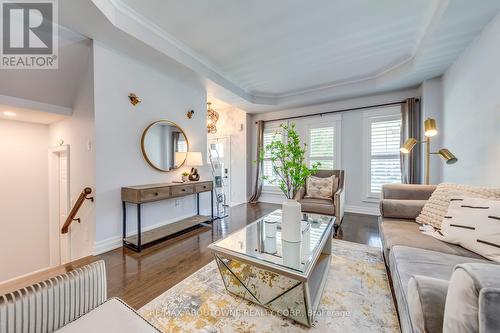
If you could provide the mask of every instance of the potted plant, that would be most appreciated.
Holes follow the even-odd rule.
[[[188,181],[189,173],[190,172],[182,172],[182,181],[184,182]]]
[[[300,226],[301,216],[301,205],[294,199],[297,191],[304,185],[308,177],[316,173],[320,164],[315,162],[310,169],[305,162],[306,144],[301,142],[300,138],[295,128],[295,123],[289,125],[285,124],[280,124],[280,131],[285,139],[277,138],[277,132],[274,136],[272,142],[264,147],[260,154],[260,160],[262,161],[264,157],[264,153],[270,154],[270,160],[272,165],[273,177],[263,176],[269,183],[277,185],[287,198],[282,205],[282,239],[291,242],[298,242],[301,238],[301,230]]]

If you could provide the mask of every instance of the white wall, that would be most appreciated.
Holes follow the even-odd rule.
[[[230,145],[231,163],[230,170],[231,176],[230,190],[231,206],[247,202],[247,165],[252,162],[247,159],[247,118],[249,117],[246,112],[234,107],[218,110],[219,118],[217,125],[217,133],[208,135],[208,139],[224,137],[230,137]]]
[[[439,133],[431,139],[431,151],[435,152],[443,147],[444,136],[446,135],[445,130],[443,115],[442,82],[441,77],[436,78],[424,81],[421,86],[421,110],[422,122],[427,118],[433,118],[436,120]],[[430,184],[437,184],[442,182],[442,174],[444,166],[443,161],[437,156],[431,156],[430,163],[430,171],[429,176],[430,180]],[[421,163],[422,173],[422,182],[424,182],[425,164],[425,155],[422,155]],[[424,151],[425,147],[422,147],[422,154]],[[423,122],[422,124],[422,132],[423,130]]]
[[[49,266],[49,243],[48,202],[47,192],[48,184],[48,157],[47,146],[49,130],[47,125],[36,124],[0,119],[0,183],[2,187],[0,194],[0,281],[31,272]]]
[[[95,193],[95,164],[94,141],[94,114],[93,91],[93,68],[92,53],[89,52],[73,106],[73,116],[50,125],[48,146],[57,146],[61,139],[70,146],[70,188],[71,208],[76,201],[82,190],[86,187],[91,187]],[[76,217],[81,218],[81,223],[72,223],[69,234],[71,238],[71,260],[75,260],[92,254],[95,237],[95,204],[89,201],[85,201]]]
[[[124,186],[165,182],[180,180],[182,171],[187,171],[187,167],[167,173],[156,171],[145,162],[141,152],[140,141],[143,130],[149,124],[160,119],[165,119],[175,122],[185,131],[191,151],[201,151],[206,164],[207,141],[206,128],[206,93],[203,85],[194,75],[173,65],[165,74],[149,67],[140,61],[121,54],[99,43],[94,43],[95,139],[96,169],[96,252],[102,252],[121,245],[122,223],[122,214],[120,190]],[[146,228],[174,220],[195,213],[195,199],[193,195],[179,199],[147,204],[143,206],[143,225]],[[127,95],[131,92],[137,94],[143,102],[134,107],[130,104]],[[135,227],[135,207],[130,206],[128,214],[129,220],[129,228]],[[209,210],[209,194],[203,194],[202,210]],[[201,178],[207,179],[209,174],[207,167],[200,167]],[[190,119],[186,117],[187,110],[195,110],[194,118]]]
[[[378,206],[376,202],[368,202],[363,200],[364,196],[363,189],[363,131],[363,115],[366,110],[344,112],[341,114],[342,123],[341,136],[341,168],[345,170],[346,176],[346,205],[345,207],[347,211],[372,214],[378,214]],[[251,144],[251,156],[255,156],[256,152],[256,126],[254,122],[259,119],[268,120],[298,115],[302,115],[351,108],[387,103],[398,102],[410,97],[418,97],[420,92],[416,89],[412,89],[391,93],[346,100],[330,103],[297,108],[252,115]],[[253,191],[253,186],[255,171],[255,167],[252,167],[252,186],[249,192]],[[266,200],[266,194],[263,199]]]
[[[458,160],[456,164],[443,166],[443,180],[447,182],[456,182],[475,185],[500,186],[500,39],[500,15],[498,15],[483,31],[460,58],[448,69],[443,78],[444,122],[444,145],[457,156]]]

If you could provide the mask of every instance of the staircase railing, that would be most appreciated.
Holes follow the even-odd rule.
[[[71,210],[62,228],[61,229],[61,233],[63,234],[68,233],[69,229],[70,226],[73,221],[78,221],[80,224],[80,218],[75,218],[75,217],[82,205],[85,200],[89,200],[94,201],[94,197],[89,197],[87,196],[91,194],[92,190],[92,189],[88,187],[86,187],[80,194],[77,200]]]

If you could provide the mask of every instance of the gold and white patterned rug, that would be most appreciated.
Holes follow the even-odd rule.
[[[227,292],[222,281],[216,263],[212,262],[207,265],[146,305],[139,310],[140,314],[163,332],[219,332],[223,333],[304,332],[318,333],[343,332],[399,332],[399,325],[380,249],[355,243],[333,240],[333,254],[328,278],[317,314],[312,328],[307,328],[288,319],[274,314],[270,311]]]

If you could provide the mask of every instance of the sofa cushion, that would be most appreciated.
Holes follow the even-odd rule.
[[[445,308],[446,296],[448,288],[448,281],[424,276],[417,275],[410,278],[408,285],[408,299],[410,318],[414,326],[415,331],[421,333],[441,333],[443,328],[443,321]]]
[[[383,199],[380,206],[382,216],[390,218],[415,219],[420,213],[422,209],[426,202],[426,200],[407,200],[387,199]]]
[[[416,218],[416,222],[422,224],[428,224],[436,228],[441,228],[442,221],[448,209],[451,199],[455,198],[455,197],[464,195],[481,198],[489,198],[491,199],[500,198],[500,188],[491,188],[457,184],[447,183],[443,183],[438,185],[436,189],[432,194],[428,201],[423,208],[421,214]]]
[[[299,201],[303,212],[310,212],[320,214],[331,215],[335,215],[335,207],[332,199],[321,199],[305,198]]]
[[[419,229],[420,225],[410,220],[401,219],[381,218],[379,226],[384,254],[386,260],[390,260],[389,253],[392,247],[398,245],[424,249],[450,254],[474,258],[479,258],[484,259],[479,255],[457,245],[447,243],[439,240],[431,236],[422,233]]]
[[[462,332],[466,333],[479,332],[500,332],[500,320],[499,316],[500,312],[500,265],[488,263],[483,264],[477,263],[467,263],[459,265],[455,268],[449,284],[449,288],[446,300],[443,333]]]
[[[335,193],[338,186],[338,180],[336,183],[336,179],[335,175],[325,178],[319,177],[311,176],[307,178],[306,183],[306,191],[305,198],[326,199],[332,198],[334,193]]]
[[[469,250],[479,254],[493,261],[500,262],[500,201],[461,196],[451,201],[446,215],[442,223],[441,230],[430,231],[429,234],[440,240],[459,245]]]
[[[484,259],[477,259],[437,252],[428,250],[402,246],[394,246],[390,252],[390,271],[393,284],[402,331],[403,332],[411,332],[415,331],[414,326],[410,318],[408,303],[408,283],[411,277],[418,275],[445,280],[449,280],[452,274],[454,266],[459,264],[472,262],[475,263],[491,263]]]
[[[156,333],[160,331],[153,326],[136,312],[122,301],[116,298],[112,298],[101,305],[60,329],[58,332],[84,333],[91,332],[106,332],[110,333],[117,332],[152,332]]]

